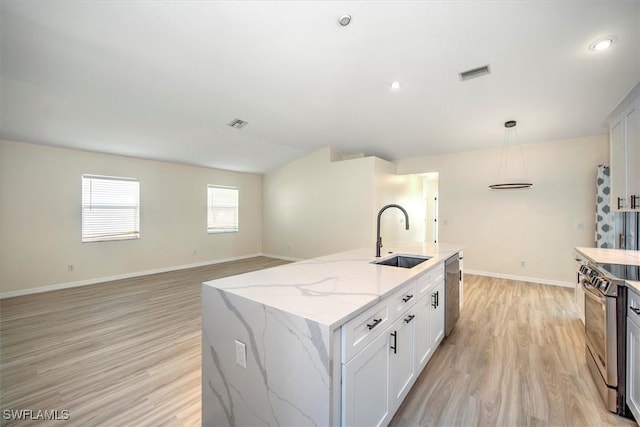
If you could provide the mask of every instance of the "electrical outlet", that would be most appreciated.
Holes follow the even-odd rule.
[[[522,268],[526,267],[526,262],[525,260],[521,260],[520,263],[521,267],[524,267]]]
[[[74,265],[72,264],[68,264],[67,267],[67,271],[69,272],[73,272],[74,270]]]
[[[583,222],[578,222],[577,225],[577,230],[584,231],[585,229],[585,223]]]
[[[235,340],[235,344],[236,364],[237,364],[243,368],[247,368],[246,361],[246,345],[243,343],[237,340]]]

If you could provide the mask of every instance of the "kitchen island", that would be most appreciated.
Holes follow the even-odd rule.
[[[410,269],[375,264],[374,249],[363,249],[340,253],[204,283],[202,290],[202,425],[207,426],[281,425],[302,426],[335,426],[351,424],[353,417],[371,416],[388,422],[404,397],[442,338],[444,321],[441,307],[444,299],[443,285],[444,261],[462,250],[458,245],[416,244],[387,249],[380,259],[385,259],[394,254],[421,255],[432,257]],[[429,315],[434,317],[432,324],[438,327],[437,333],[429,335]],[[387,392],[387,383],[398,384],[398,393]],[[402,366],[390,359],[391,352],[403,361]],[[372,374],[357,377],[373,366]],[[381,375],[384,381],[377,381],[374,375]],[[421,339],[432,335],[433,340]],[[407,346],[415,350],[408,353]]]

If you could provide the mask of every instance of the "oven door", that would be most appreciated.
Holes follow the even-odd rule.
[[[585,329],[587,346],[590,351],[600,373],[608,387],[617,387],[617,365],[616,354],[617,350],[616,323],[616,299],[611,297],[605,297],[595,288],[583,280],[583,288],[585,292]]]

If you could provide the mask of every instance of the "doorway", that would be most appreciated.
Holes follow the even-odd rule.
[[[425,205],[425,224],[424,228],[425,232],[424,241],[428,243],[438,243],[438,188],[439,176],[438,172],[430,172],[424,174],[423,181],[423,198]]]

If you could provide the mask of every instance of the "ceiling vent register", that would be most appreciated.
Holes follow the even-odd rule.
[[[239,119],[235,119],[228,123],[228,126],[238,129],[241,129],[249,124],[249,123],[243,120]]]
[[[483,76],[487,75],[491,72],[489,64],[487,65],[469,70],[461,72],[459,74],[461,81],[464,81]]]

